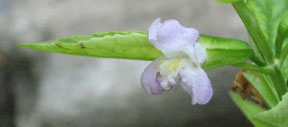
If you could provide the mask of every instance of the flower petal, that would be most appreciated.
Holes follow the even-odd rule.
[[[195,64],[200,65],[201,65],[206,61],[208,56],[207,57],[207,53],[205,47],[203,47],[200,43],[196,43],[195,46],[188,46],[184,49],[182,51],[186,54],[188,55],[192,62],[193,61]]]
[[[213,90],[211,84],[211,83],[207,75],[203,69],[194,67],[196,68],[191,68],[183,70],[180,71],[179,74],[181,77],[182,84],[181,82],[181,84],[184,90],[190,94],[192,98],[192,102],[191,102],[193,105],[198,103],[199,104],[207,104],[210,100],[211,99],[213,94]]]
[[[208,56],[207,57],[207,53],[205,47],[204,48],[201,44],[197,43],[195,45],[195,52],[196,62],[197,60],[198,64],[202,64],[206,61]]]
[[[141,82],[142,86],[144,89],[146,93],[151,94],[160,94],[164,92],[164,91],[161,87],[159,82],[157,78],[157,71],[159,62],[162,58],[160,57],[154,61],[149,65],[146,68],[142,74],[141,78]]]
[[[162,19],[158,18],[150,25],[148,32],[148,37],[150,41],[154,44],[154,43],[158,43],[156,42],[157,40],[157,34],[159,29],[162,24],[161,25],[160,20]]]
[[[180,66],[182,62],[182,59],[169,59],[163,58],[160,62],[158,70],[159,72],[159,79],[158,77],[161,87],[165,90],[169,90],[174,87],[177,83],[178,75],[178,71]]]
[[[149,39],[153,44],[154,46],[160,50],[166,55],[166,53],[175,52],[181,51],[190,45],[194,46],[196,42],[199,37],[199,31],[193,28],[187,28],[181,25],[178,21],[174,20],[169,20],[165,21],[162,25],[160,22],[160,19],[156,19],[152,24],[149,29],[148,33]]]

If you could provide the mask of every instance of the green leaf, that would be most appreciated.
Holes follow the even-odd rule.
[[[288,59],[286,58],[281,68],[281,70],[282,74],[285,79],[285,82],[287,82],[288,78]]]
[[[288,56],[287,58],[288,52],[288,38],[286,38],[284,42],[284,44],[282,50],[281,56],[280,59],[281,71],[283,76],[285,80],[286,83],[288,79]],[[288,34],[288,31],[287,32]]]
[[[275,47],[277,35],[279,35],[278,32],[278,28],[281,21],[285,18],[286,18],[288,10],[288,0],[249,0],[245,1],[241,0],[241,1],[234,3],[233,4],[233,5],[235,9],[238,13],[245,25],[252,39],[255,44],[256,48],[259,49],[260,53],[269,64],[273,64],[273,57],[275,52],[279,52],[278,49],[279,51],[278,45],[283,46],[280,44],[282,43],[278,42],[277,43],[276,47]],[[280,49],[281,50],[282,47]]]
[[[146,32],[135,31],[125,32],[120,32],[112,31],[105,33],[97,33],[90,36],[76,36],[72,38],[68,38],[60,39],[55,41],[51,41],[39,43],[28,43],[19,45],[22,47],[45,51],[76,55],[89,56],[109,58],[122,58],[126,59],[149,60],[153,60],[157,58],[162,54],[159,50],[155,48],[147,38]],[[217,67],[239,63],[244,62],[253,57],[253,52],[247,43],[239,40],[201,35],[198,41],[207,49],[208,59],[203,66],[206,70],[211,69]]]
[[[234,3],[240,1],[238,0],[216,0],[223,3]]]
[[[149,41],[145,32],[136,31],[124,32],[111,31],[104,33],[97,33],[89,36],[85,36],[77,35],[72,38],[68,38],[60,39],[55,41],[51,41],[39,43],[28,43],[19,45],[22,47],[51,52],[54,52],[68,54],[86,56],[90,56],[108,58],[117,58],[134,59],[149,60],[153,60],[163,54],[153,46]]]
[[[288,93],[286,93],[282,98],[282,100],[278,105],[267,111],[265,111],[260,113],[255,116],[255,121],[259,122],[257,123],[262,123],[261,126],[262,127],[288,127]]]
[[[199,40],[197,41],[207,49],[208,56],[208,59],[204,65],[203,66],[204,69],[209,70],[218,67],[222,66],[231,65],[239,63],[246,62],[246,61],[254,56],[254,53],[246,42],[238,40],[226,38],[214,37],[205,35],[201,35]]]
[[[279,49],[276,51],[278,51],[276,55],[278,58],[281,57],[283,50],[285,53],[285,49],[284,51],[283,48],[285,45],[285,39],[287,43],[288,33],[287,35],[288,31],[288,16],[287,16],[288,14],[286,14],[286,17],[281,21],[279,25],[278,34],[276,40],[276,49]],[[282,51],[280,50],[282,47]]]
[[[275,88],[274,87],[272,83],[268,81],[264,78],[264,74],[254,72],[250,71],[246,71],[244,74],[244,75],[246,78],[255,88],[260,94],[264,100],[268,107],[272,108],[273,107],[281,100],[278,97],[278,95]]]
[[[240,95],[234,92],[230,92],[230,95],[233,100],[236,104],[241,110],[244,114],[255,126],[261,124],[257,121],[256,121],[253,119],[256,114],[264,111],[266,110],[260,107],[254,103],[248,100],[243,100],[240,96]]]

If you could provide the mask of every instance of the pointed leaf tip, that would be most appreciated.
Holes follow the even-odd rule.
[[[241,0],[216,0],[223,3],[234,3],[239,1]]]

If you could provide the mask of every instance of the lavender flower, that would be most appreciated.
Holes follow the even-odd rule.
[[[187,28],[181,25],[178,21],[174,20],[168,20],[163,23],[164,24],[160,23],[160,18],[157,18],[151,25],[148,32],[148,37],[149,39],[155,47],[162,51],[164,55],[160,57],[151,63],[144,71],[141,77],[141,82],[144,89],[146,93],[151,94],[160,94],[171,89],[174,85],[180,84],[186,92],[190,94],[192,98],[192,104],[207,104],[212,97],[213,91],[210,80],[205,72],[200,66],[206,61],[207,57],[206,49],[200,45],[197,41],[200,35],[197,29],[191,28]]]

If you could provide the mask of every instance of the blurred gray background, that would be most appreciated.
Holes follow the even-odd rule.
[[[0,0],[0,127],[145,127],[149,126],[166,127],[236,127],[251,126],[232,101],[228,94],[231,88],[231,84],[238,69],[230,67],[222,67],[208,72],[214,87],[214,95],[211,101],[206,105],[198,105],[194,106],[190,104],[191,99],[189,95],[183,91],[181,87],[176,87],[172,91],[156,96],[145,94],[140,84],[140,76],[145,67],[151,62],[143,61],[108,59],[75,56],[29,50],[17,47],[17,44],[29,42],[38,42],[52,40],[65,37],[70,37],[77,34],[84,35],[112,30],[126,31],[131,30],[141,30],[146,31],[150,24],[159,16],[162,20],[171,19],[178,19],[184,26],[197,28],[203,34],[248,40],[245,28],[231,5],[220,3],[215,0]]]

